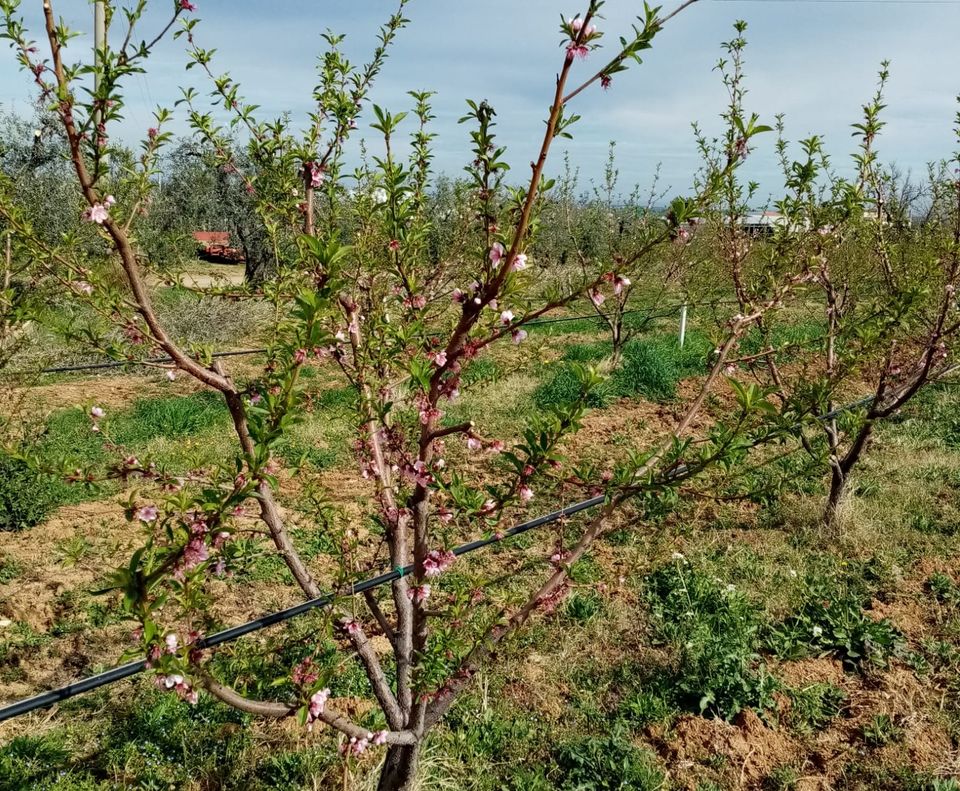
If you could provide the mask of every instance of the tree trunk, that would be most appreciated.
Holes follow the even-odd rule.
[[[388,748],[385,762],[382,768],[378,785],[376,791],[411,791],[415,780],[419,754],[419,744],[405,746],[392,746]]]
[[[826,506],[823,517],[824,524],[828,529],[834,526],[847,486],[848,475],[841,470],[835,465],[832,470],[830,488]]]

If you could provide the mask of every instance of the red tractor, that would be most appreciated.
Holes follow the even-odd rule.
[[[212,263],[233,264],[244,263],[245,259],[243,253],[240,249],[230,246],[230,234],[226,232],[218,232],[198,231],[191,234],[198,245],[197,254],[200,259]]]

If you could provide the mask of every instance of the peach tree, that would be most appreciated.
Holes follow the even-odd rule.
[[[341,750],[350,762],[369,749],[386,746],[379,788],[411,788],[423,740],[484,665],[533,617],[551,612],[569,588],[568,570],[613,526],[616,513],[629,503],[639,512],[714,465],[733,465],[776,432],[769,424],[774,408],[760,387],[733,383],[732,407],[696,436],[691,433],[738,340],[807,275],[786,272],[766,300],[757,300],[722,327],[698,388],[660,441],[602,470],[563,457],[564,443],[583,423],[588,395],[601,379],[595,371],[580,368],[578,396],[531,418],[516,436],[493,436],[481,416],[450,417],[472,366],[499,344],[526,348],[531,322],[587,298],[616,297],[654,250],[665,246],[668,256],[692,219],[743,160],[739,155],[709,170],[693,197],[674,199],[670,213],[602,261],[586,257],[575,271],[545,269],[532,254],[552,182],[545,173],[555,141],[573,135],[576,97],[588,89],[608,88],[690,0],[669,14],[649,6],[605,59],[600,0],[560,22],[561,52],[542,142],[521,185],[512,184],[491,105],[469,100],[464,118],[472,149],[457,238],[437,254],[430,200],[434,180],[431,94],[413,91],[408,114],[369,104],[369,89],[384,66],[391,43],[407,23],[400,0],[367,64],[351,64],[342,51],[342,37],[327,33],[305,129],[297,132],[287,117],[263,122],[230,74],[216,71],[214,50],[204,48],[193,2],[175,1],[167,23],[141,39],[146,0],[125,9],[107,1],[108,19],[121,44],[98,51],[94,64],[66,60],[73,33],[57,20],[50,0],[44,1],[45,45],[34,44],[18,15],[18,0],[2,0],[4,35],[63,129],[83,203],[75,208],[97,245],[78,252],[70,235],[57,243],[43,238],[7,191],[0,193],[0,215],[65,299],[84,306],[84,321],[70,328],[70,340],[120,361],[150,363],[170,378],[187,377],[220,395],[229,413],[235,451],[213,467],[177,472],[132,456],[111,440],[110,417],[100,405],[90,405],[91,427],[118,456],[105,475],[128,482],[127,518],[144,534],[143,544],[112,578],[127,614],[138,623],[134,636],[162,687],[193,703],[202,691],[257,717],[296,717],[306,726],[323,725],[340,735]],[[199,290],[206,299],[258,300],[272,306],[265,363],[255,375],[234,373],[210,346],[183,344],[170,332],[151,301],[152,264],[139,255],[138,226],[150,210],[157,165],[174,109],[159,109],[134,161],[120,161],[112,133],[124,110],[124,84],[145,68],[154,45],[171,30],[186,46],[188,68],[204,76],[220,112],[205,110],[199,90],[186,88],[179,104],[213,165],[245,191],[264,231],[272,261],[269,279],[240,288]],[[386,593],[367,591],[361,608],[345,595],[329,608],[313,643],[271,691],[224,672],[197,643],[216,621],[213,609],[234,556],[230,548],[248,534],[267,540],[301,595],[313,600],[329,588],[339,591],[384,563],[402,572]],[[276,452],[316,394],[308,368],[323,369],[349,386],[352,397],[356,474],[369,488],[360,529],[344,523],[320,496],[315,529],[328,535],[332,549],[310,564],[291,533],[282,484],[290,478]],[[509,519],[571,491],[605,496],[596,515],[569,527],[573,537],[547,549],[547,572],[525,576],[523,591],[498,592],[483,572],[452,574],[459,542],[500,533]],[[328,644],[361,666],[375,710],[356,715],[338,705],[334,667],[314,660]],[[378,141],[351,172],[347,152],[363,117]],[[67,470],[70,479],[94,483],[97,472]],[[763,130],[755,124],[741,131],[745,141]]]

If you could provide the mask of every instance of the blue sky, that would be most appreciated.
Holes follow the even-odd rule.
[[[927,161],[949,155],[957,146],[952,130],[960,84],[960,3],[898,2],[782,2],[778,0],[701,0],[667,25],[640,66],[618,76],[608,93],[596,88],[580,96],[573,109],[583,116],[574,137],[556,149],[552,172],[557,173],[565,148],[581,169],[583,185],[601,175],[608,142],[616,139],[622,188],[648,185],[659,162],[662,186],[680,194],[687,189],[698,162],[689,123],[696,120],[708,131],[716,131],[726,95],[714,68],[736,18],[748,20],[748,108],[770,121],[777,112],[785,113],[790,140],[823,133],[836,165],[843,171],[854,146],[849,128],[872,93],[880,60],[892,60],[882,157],[920,173]],[[470,157],[466,130],[456,124],[467,98],[486,99],[497,108],[500,135],[519,180],[536,153],[561,56],[558,15],[581,12],[586,0],[411,0],[407,14],[413,23],[400,35],[372,98],[393,110],[408,109],[407,89],[436,90],[437,169],[454,175]],[[347,34],[346,50],[357,61],[366,58],[378,26],[395,7],[393,0],[195,0],[202,23],[197,34],[201,46],[218,48],[215,71],[229,70],[243,86],[245,95],[271,117],[288,110],[301,119],[308,107],[321,33],[327,28]],[[169,40],[159,48],[146,76],[133,80],[127,92],[127,118],[119,134],[130,143],[150,125],[150,109],[158,103],[173,105],[182,84],[205,88],[197,71],[185,72],[182,43]],[[29,112],[30,88],[9,51],[0,49],[0,107]],[[601,25],[610,44],[627,31],[641,4],[632,0],[607,0]],[[779,184],[770,134],[752,155],[748,173],[775,195]],[[54,7],[74,28],[90,31],[92,12],[88,0],[54,0]],[[153,29],[170,6],[168,0],[153,0],[144,33]],[[39,39],[39,0],[24,0],[24,15]],[[70,43],[74,58],[87,57],[92,41],[88,34]],[[576,67],[584,78],[610,49]]]

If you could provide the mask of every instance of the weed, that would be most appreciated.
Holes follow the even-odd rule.
[[[0,452],[0,531],[20,531],[41,523],[56,506],[60,504],[67,488],[65,484],[35,470],[25,462]]]
[[[799,787],[799,781],[800,777],[795,767],[788,765],[782,765],[773,769],[768,776],[764,779],[763,786],[764,791],[796,791]]]
[[[0,560],[0,584],[5,584],[18,578],[23,572],[23,566],[15,559],[4,556]]]
[[[571,403],[578,398],[582,390],[582,384],[573,368],[568,365],[561,365],[548,380],[539,385],[534,393],[534,402],[540,409],[547,410]],[[608,380],[591,392],[588,398],[588,405],[595,408],[607,406],[614,399],[614,393],[610,381]]]
[[[210,426],[224,423],[229,417],[223,399],[216,393],[202,392],[191,395],[137,400],[130,412],[119,415],[110,426],[113,439],[119,444],[130,447],[141,447],[156,437],[170,439],[197,435]]]
[[[799,658],[812,652],[834,654],[849,667],[859,670],[865,663],[883,668],[890,657],[902,652],[904,645],[903,635],[886,619],[874,620],[863,610],[870,600],[856,580],[851,584],[840,575],[830,574],[825,576],[809,578],[806,582],[802,603],[799,610],[779,624],[771,626],[767,638],[767,645],[776,653],[783,658]]]
[[[875,747],[880,747],[894,741],[899,741],[903,736],[903,729],[895,723],[894,719],[889,714],[878,714],[862,727],[862,735],[865,742],[869,745]]]
[[[16,737],[0,748],[0,791],[19,791],[36,786],[43,778],[55,775],[65,767],[70,755],[60,736],[52,734],[45,734],[38,736],[30,736]]]
[[[681,708],[730,719],[745,708],[752,707],[762,712],[774,707],[773,693],[780,685],[767,671],[758,654],[759,634],[762,624],[760,609],[735,588],[696,570],[686,560],[679,559],[663,567],[646,579],[647,595],[657,639],[672,646],[676,650],[678,659],[674,682],[675,703]]]
[[[926,585],[927,589],[931,592],[939,603],[953,606],[960,605],[960,587],[955,583],[951,577],[940,572],[936,572],[927,580]]]
[[[789,713],[789,723],[796,730],[805,734],[812,734],[824,728],[843,711],[847,698],[846,693],[841,689],[829,683],[816,683],[802,688],[790,690],[791,705]]]
[[[60,564],[66,567],[75,566],[79,561],[88,556],[93,547],[90,543],[83,535],[76,535],[68,539],[58,542],[56,546],[57,559]]]
[[[603,600],[598,594],[592,592],[577,592],[566,600],[564,610],[567,617],[579,623],[585,623],[595,618],[603,610]]]
[[[650,754],[637,748],[627,740],[614,736],[602,737],[592,737],[564,743],[555,749],[554,754],[561,789],[572,791],[655,791],[663,787],[665,780],[664,775]]]

